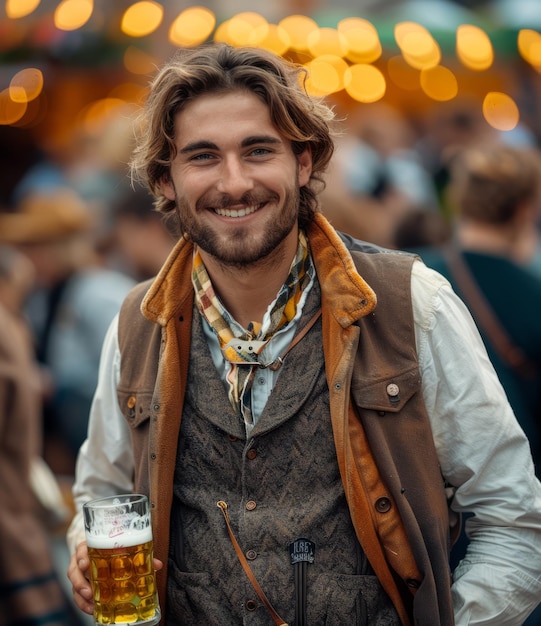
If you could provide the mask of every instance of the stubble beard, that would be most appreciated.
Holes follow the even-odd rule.
[[[267,229],[265,233],[249,234],[249,229],[244,227],[234,228],[227,239],[215,228],[204,223],[195,216],[192,209],[178,195],[176,201],[177,209],[182,229],[196,245],[213,257],[223,266],[238,269],[243,269],[265,263],[270,254],[280,249],[282,243],[291,232],[298,220],[300,192],[298,186],[286,193],[283,205],[278,215],[267,223]]]

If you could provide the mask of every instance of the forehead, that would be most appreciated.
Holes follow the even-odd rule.
[[[271,133],[279,137],[280,133],[275,127],[271,119],[268,106],[260,98],[250,91],[237,90],[228,92],[205,93],[186,104],[177,114],[175,120],[175,134],[178,142],[184,143],[189,136],[191,142],[197,135],[203,139],[214,139],[218,137],[240,137],[250,134],[254,134],[255,129],[259,135],[263,129],[266,134]]]

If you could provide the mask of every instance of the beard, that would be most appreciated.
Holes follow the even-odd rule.
[[[194,243],[224,266],[240,269],[263,262],[275,251],[291,232],[298,220],[300,191],[298,185],[286,191],[282,207],[278,215],[271,216],[262,232],[253,233],[251,228],[246,226],[229,226],[226,235],[217,228],[197,218],[199,214],[209,209],[203,207],[227,208],[237,203],[230,198],[224,197],[218,202],[203,196],[197,204],[195,211],[180,197],[176,197],[177,209],[182,230]],[[251,194],[244,196],[240,202],[245,206],[255,206],[268,202],[278,203],[279,199],[275,194],[268,193],[263,197],[261,193],[257,196]]]

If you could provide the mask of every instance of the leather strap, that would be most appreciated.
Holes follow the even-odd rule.
[[[452,245],[444,247],[443,252],[444,258],[462,296],[480,327],[484,332],[502,361],[521,375],[525,377],[533,377],[537,370],[536,366],[527,356],[519,346],[515,345],[494,313],[463,258],[460,250]]]
[[[272,371],[276,371],[282,366],[284,358],[291,349],[300,342],[312,327],[322,314],[321,307],[306,324],[301,331],[297,334],[289,345],[287,349],[268,366]]]
[[[246,558],[235,537],[231,527],[229,515],[227,511],[227,503],[223,501],[218,501],[217,505],[221,510],[224,516],[228,532],[230,538],[238,558],[249,580],[260,599],[277,626],[289,626],[279,616],[269,601],[254,575]]]

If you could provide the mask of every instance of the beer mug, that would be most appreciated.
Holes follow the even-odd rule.
[[[90,564],[90,577],[94,601],[94,618],[96,626],[119,624],[141,625],[149,626],[157,624],[161,619],[153,563],[153,544],[148,497],[138,494],[126,494],[101,498],[85,503],[83,509],[86,539]]]

